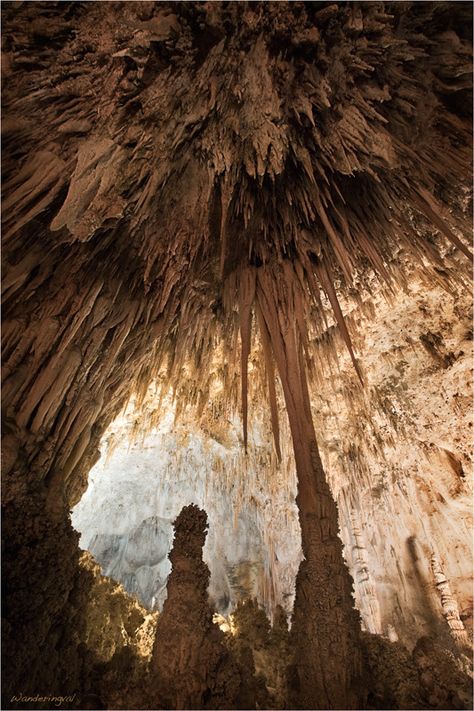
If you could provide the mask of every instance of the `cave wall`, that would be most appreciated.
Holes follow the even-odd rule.
[[[335,389],[329,386],[331,376],[328,368],[312,404],[317,429],[327,433],[321,452],[339,509],[347,559],[356,583],[356,598],[367,630],[397,637],[410,646],[423,634],[438,633],[443,612],[440,591],[436,586],[432,560],[434,555],[448,580],[465,625],[472,635],[471,545],[472,502],[472,352],[471,301],[469,288],[462,287],[449,294],[414,277],[407,293],[399,293],[387,303],[375,298],[373,313],[366,316],[355,310],[351,321],[366,379],[363,392],[350,372],[351,366],[342,351],[339,360],[340,373],[334,376]]]
[[[3,517],[3,533],[19,558],[13,562],[5,555],[3,561],[4,586],[3,591],[2,622],[3,646],[9,651],[2,658],[2,708],[22,709],[29,703],[29,708],[50,709],[52,705],[67,708],[104,708],[113,690],[120,688],[123,693],[144,674],[152,650],[156,617],[127,595],[122,586],[100,574],[100,570],[90,554],[79,550],[77,533],[69,523],[55,524],[44,513],[45,502],[32,497],[20,502],[22,509],[7,509]],[[127,659],[127,678],[117,674],[117,662],[124,655]]]

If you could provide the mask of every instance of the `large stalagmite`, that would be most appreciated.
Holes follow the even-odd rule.
[[[50,688],[85,690],[89,670],[99,668],[80,631],[86,626],[85,599],[94,582],[81,571],[77,537],[69,522],[69,510],[81,498],[104,431],[134,393],[139,404],[153,378],[163,378],[185,405],[205,408],[211,380],[209,364],[216,351],[223,355],[219,375],[230,408],[240,396],[246,448],[251,388],[267,389],[276,456],[281,457],[275,372],[280,380],[294,446],[304,561],[298,575],[292,634],[294,654],[289,681],[292,704],[305,708],[357,708],[366,694],[361,679],[359,625],[338,533],[338,514],[320,459],[308,387],[318,379],[317,342],[336,323],[360,380],[364,376],[340,305],[345,297],[357,298],[363,286],[378,278],[392,292],[405,286],[408,267],[446,290],[463,284],[467,276],[471,147],[470,6],[466,3],[306,3],[41,2],[3,4],[3,263],[3,500],[5,589],[5,699]],[[248,360],[254,340],[261,344],[261,356],[248,373]]]
[[[202,551],[207,531],[207,515],[196,506],[191,505],[182,509],[174,524],[175,536],[170,558],[173,567],[167,586],[168,596],[158,622],[152,664],[152,684],[156,690],[155,705],[161,708],[176,709],[234,708],[240,685],[240,675],[224,645],[222,632],[213,623],[213,613],[207,598],[209,570],[202,560]]]

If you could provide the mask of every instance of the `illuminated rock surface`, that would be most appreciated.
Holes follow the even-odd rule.
[[[365,395],[355,380],[351,364],[336,339],[339,366],[321,380],[319,394],[313,397],[313,412],[317,428],[327,433],[321,455],[339,506],[345,553],[355,584],[356,599],[365,629],[413,646],[419,637],[443,629],[441,600],[432,569],[432,555],[438,560],[464,625],[472,635],[471,544],[471,426],[472,354],[470,296],[462,292],[450,296],[413,280],[408,293],[401,293],[388,305],[380,296],[372,317],[356,324],[357,311],[351,321],[367,380]],[[162,425],[162,432],[147,437],[144,442],[128,442],[136,413],[132,410],[116,422],[104,442],[104,456],[91,473],[89,488],[74,512],[73,523],[82,533],[81,545],[91,551],[101,563],[104,573],[118,579],[148,607],[162,602],[170,566],[167,556],[172,540],[171,522],[186,503],[196,502],[208,512],[210,526],[203,555],[211,571],[210,594],[220,612],[227,613],[239,599],[255,596],[271,615],[279,603],[291,611],[295,578],[300,559],[300,532],[293,500],[296,492],[294,465],[276,467],[264,426],[251,432],[245,477],[238,476],[242,468],[240,422],[230,423],[226,447],[191,423],[174,426],[171,413]],[[114,442],[109,457],[105,456],[106,441]]]
[[[302,556],[296,506],[294,502],[296,483],[295,472],[288,478],[271,467],[271,442],[254,445],[251,431],[251,452],[246,462],[241,451],[240,428],[229,426],[229,441],[225,447],[196,427],[182,425],[174,428],[170,417],[163,430],[130,447],[128,442],[126,421],[111,428],[120,443],[115,446],[109,459],[101,460],[91,472],[89,487],[81,502],[74,509],[73,524],[82,533],[81,546],[90,550],[101,564],[104,573],[120,581],[148,607],[162,607],[170,564],[167,558],[172,542],[172,522],[185,504],[195,503],[208,513],[209,531],[204,549],[204,558],[211,571],[210,594],[218,611],[226,615],[239,599],[257,597],[272,613],[275,605],[282,604],[290,613],[294,595],[294,579]]]

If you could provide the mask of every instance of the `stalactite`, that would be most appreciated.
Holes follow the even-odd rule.
[[[362,382],[362,377],[361,372],[353,351],[352,344],[345,320],[336,295],[332,280],[323,264],[316,264],[316,271],[321,281],[323,288],[326,292],[330,301],[340,330],[351,357],[353,364],[361,382]]]
[[[414,201],[420,205],[420,209],[431,221],[467,258],[471,260],[473,256],[471,252],[467,247],[448,226],[441,216],[440,213],[441,210],[432,195],[422,188],[420,188],[418,192],[421,200],[416,196]]]
[[[253,269],[248,269],[241,274],[240,281],[239,306],[240,327],[241,339],[241,364],[242,410],[243,432],[244,448],[247,449],[248,429],[248,361],[251,345],[251,310],[254,298],[255,290],[255,273]]]
[[[270,337],[267,327],[258,302],[255,306],[258,318],[265,364],[267,374],[268,388],[271,417],[272,430],[277,458],[281,462],[281,453],[277,403],[276,394],[273,357],[271,352]]]

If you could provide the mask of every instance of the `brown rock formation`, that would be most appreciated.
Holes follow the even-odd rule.
[[[155,708],[176,709],[235,708],[241,681],[240,674],[224,644],[224,635],[213,621],[213,611],[208,601],[209,570],[201,557],[207,531],[207,515],[196,506],[191,505],[182,509],[174,524],[175,535],[173,548],[169,556],[173,566],[167,585],[168,595],[158,621],[151,670],[152,694]]]
[[[10,544],[16,546],[20,559],[14,566],[7,556],[3,562],[5,581],[3,615],[4,646],[10,651],[3,657],[4,673],[2,688],[3,708],[25,708],[19,697],[69,696],[75,700],[67,708],[84,708],[88,698],[95,699],[93,708],[100,708],[113,692],[127,697],[127,686],[144,673],[153,635],[154,618],[125,593],[122,587],[100,575],[99,568],[88,553],[81,553],[77,545],[78,536],[69,523],[53,526],[43,513],[44,503],[31,498],[22,504],[36,526],[17,527],[23,510],[16,519],[10,518],[12,510],[8,509],[3,521],[3,532]],[[127,677],[116,678],[116,660],[125,654],[129,660]],[[46,701],[34,704],[29,708],[51,708]],[[110,683],[103,669],[110,670],[115,682]],[[27,569],[28,579],[20,572]]]
[[[292,436],[299,484],[297,502],[299,508],[303,551],[306,559],[301,563],[296,583],[296,593],[292,631],[294,646],[294,675],[291,685],[291,700],[297,708],[356,708],[360,705],[356,688],[360,688],[360,661],[358,647],[358,616],[353,608],[352,582],[342,556],[342,543],[338,535],[337,510],[324,474],[316,442],[305,370],[303,362],[303,347],[306,330],[302,330],[302,323],[306,322],[303,302],[297,275],[287,261],[281,270],[272,274],[267,270],[259,271],[257,279],[257,295],[262,331],[268,334],[281,380]]]
[[[83,623],[81,589],[76,536],[68,523],[68,509],[82,494],[104,430],[134,391],[143,394],[151,378],[161,370],[178,391],[182,373],[190,369],[205,382],[206,364],[217,343],[222,343],[226,362],[234,362],[240,336],[244,443],[247,438],[247,358],[252,335],[252,313],[257,315],[264,354],[259,370],[268,375],[270,408],[277,452],[279,445],[273,380],[274,362],[283,386],[297,463],[304,561],[298,580],[293,639],[297,646],[292,689],[297,706],[354,708],[359,675],[358,626],[337,529],[337,511],[320,462],[308,396],[308,379],[315,371],[307,332],[324,328],[328,302],[356,367],[357,362],[337,298],[372,269],[393,288],[402,281],[404,258],[416,263],[426,276],[447,286],[453,278],[452,250],[468,257],[464,204],[471,163],[469,5],[462,3],[89,3],[4,3],[4,106],[3,453],[4,559],[8,581],[4,629],[9,656],[5,687],[13,692],[46,685],[85,689],[84,652],[70,638]],[[224,366],[222,379],[232,395],[235,383]],[[203,687],[198,683],[182,693],[196,699]]]
[[[467,660],[455,655],[445,644],[440,644],[431,638],[425,637],[419,640],[412,654],[399,642],[392,643],[379,636],[364,634],[363,643],[368,685],[368,709],[472,709],[472,677]]]
[[[257,687],[258,701],[259,708],[276,709],[283,709],[288,708],[286,671],[290,658],[288,627],[286,614],[282,608],[278,607],[271,627],[263,609],[259,607],[255,600],[250,599],[239,603],[232,616],[232,620],[235,627],[235,636],[232,640],[232,649],[238,654],[251,652],[251,668],[255,670],[256,677],[264,681],[264,689]]]
[[[442,569],[438,557],[433,553],[431,559],[431,566],[436,586],[439,593],[444,616],[448,624],[450,633],[457,647],[464,652],[469,650],[469,640],[467,632],[461,619],[457,603],[453,595],[448,581]]]
[[[473,708],[473,696],[472,673],[470,669],[470,660],[461,658],[443,644],[429,637],[425,637],[419,640],[413,652],[413,657],[418,673],[421,690],[421,698],[428,708],[441,709],[450,708],[467,710]]]

